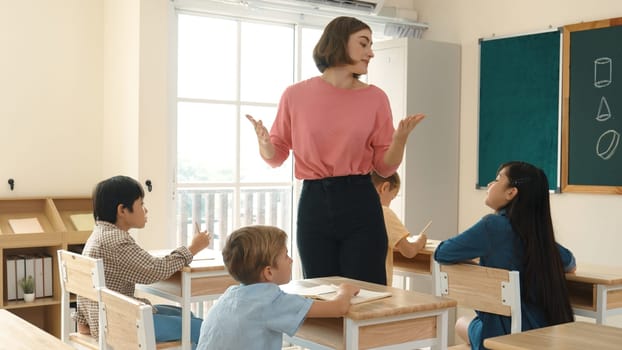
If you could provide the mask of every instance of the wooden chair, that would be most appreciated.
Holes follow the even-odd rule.
[[[99,301],[99,289],[105,285],[103,262],[101,259],[95,259],[65,250],[57,250],[60,277],[61,293],[61,340],[79,349],[100,349],[100,345],[97,338],[75,332],[71,332],[71,328],[74,323],[71,316],[70,305],[70,296],[73,294],[91,299],[95,301]]]
[[[152,314],[152,306],[109,289],[105,288],[100,288],[100,332],[102,335],[103,349],[144,350],[156,349],[153,319]]]
[[[521,302],[519,272],[487,267],[466,263],[442,265],[435,261],[433,275],[435,279],[435,287],[436,295],[455,299],[460,307],[464,307],[480,311],[511,317],[511,333],[521,333]],[[467,346],[458,345],[449,349],[471,349]]]
[[[70,332],[71,328],[74,323],[71,316],[70,307],[70,296],[73,294],[88,298],[100,302],[100,289],[105,288],[104,269],[102,259],[95,259],[72,252],[64,250],[58,250],[58,256],[62,294],[61,319],[61,340],[77,349],[96,350],[103,349],[107,349],[103,344],[102,327],[100,324],[100,339],[96,338],[76,332]],[[175,341],[171,342],[156,343],[155,349],[162,349],[179,348],[181,345],[181,341]],[[153,321],[150,313],[151,323]],[[152,340],[155,341],[154,335]]]

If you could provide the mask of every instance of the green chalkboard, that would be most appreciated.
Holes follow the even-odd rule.
[[[476,187],[482,188],[495,178],[498,166],[506,161],[518,160],[528,162],[543,169],[548,178],[551,190],[559,190],[559,173],[560,65],[561,33],[556,30],[548,32],[510,37],[484,40],[480,40],[480,86],[479,109],[478,162],[478,178]]]
[[[616,21],[606,20],[567,26],[564,32],[565,57],[564,62],[564,79],[569,79],[563,95],[568,91],[568,99],[565,98],[567,109],[564,113],[564,137],[565,141],[564,154],[564,191],[599,192],[620,192],[616,187],[622,186],[622,146],[619,142],[622,131],[622,25],[614,25]]]

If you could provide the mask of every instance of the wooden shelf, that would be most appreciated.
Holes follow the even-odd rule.
[[[93,210],[92,207],[92,200],[89,198],[54,198],[52,200],[58,212],[67,232],[77,231],[82,232],[87,232],[90,234],[92,231],[92,226],[90,229],[81,231],[76,228],[71,219],[71,216],[77,214],[83,214],[92,215]]]
[[[0,281],[0,308],[7,309],[55,336],[60,337],[61,307],[60,298],[61,294],[58,273],[57,250],[61,249],[78,250],[86,241],[93,230],[77,230],[73,223],[71,216],[75,214],[92,214],[92,200],[87,197],[45,197],[43,198],[16,198],[0,199],[0,262],[2,274]],[[26,303],[22,300],[7,300],[6,271],[5,263],[7,256],[44,254],[52,257],[53,287],[53,296],[38,298],[33,302]],[[44,232],[34,232],[14,233],[10,220],[16,219],[30,219],[35,217]]]
[[[4,303],[3,308],[8,309],[28,308],[44,306],[51,305],[56,305],[60,304],[60,300],[53,297],[44,297],[42,298],[38,298],[31,302],[25,302],[22,300],[12,301],[8,301]]]

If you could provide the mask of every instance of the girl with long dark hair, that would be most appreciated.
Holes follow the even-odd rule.
[[[442,242],[435,251],[434,258],[440,263],[452,263],[479,258],[479,264],[483,266],[519,271],[520,276],[522,311],[522,331],[574,321],[566,285],[565,272],[574,271],[576,264],[573,254],[555,241],[554,233],[550,211],[548,180],[544,172],[531,164],[513,161],[500,165],[496,179],[489,184],[485,203],[496,212],[485,216],[479,222],[457,236]],[[503,316],[476,311],[477,315],[474,319],[460,318],[456,324],[456,332],[469,343],[473,349],[483,349],[483,339],[510,333],[510,317]]]

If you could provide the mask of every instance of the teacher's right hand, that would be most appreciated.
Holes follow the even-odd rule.
[[[246,118],[252,123],[256,133],[258,141],[261,144],[270,144],[270,136],[269,132],[265,126],[263,124],[261,120],[255,120],[252,116],[247,114]]]

